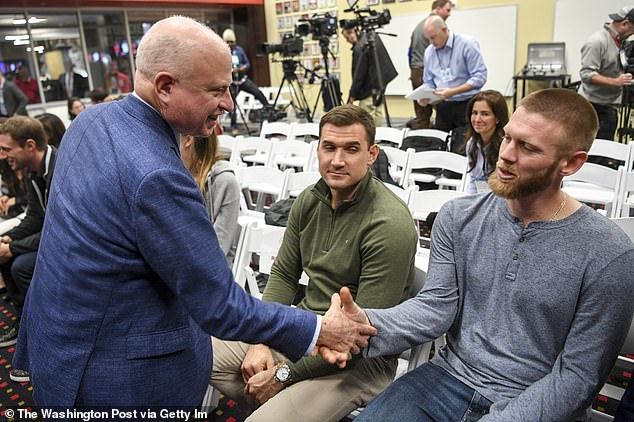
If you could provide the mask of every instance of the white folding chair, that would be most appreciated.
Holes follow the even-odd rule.
[[[446,152],[446,154],[442,154],[442,159],[441,166],[444,170],[448,170],[457,173],[461,176],[459,179],[449,178],[442,175],[434,182],[439,186],[439,189],[447,188],[462,191],[466,191],[466,186],[468,166],[468,160],[466,156],[450,152]]]
[[[399,186],[384,182],[384,185],[389,189],[400,199],[407,205],[409,204],[412,193],[419,188],[415,185],[411,186],[405,189]]]
[[[282,168],[297,168],[305,171],[309,167],[312,157],[312,149],[310,144],[305,142],[302,140],[289,140],[291,139],[283,141],[273,141],[271,152],[272,157],[272,165]]]
[[[222,134],[217,135],[218,145],[218,149],[217,154],[223,157],[227,157],[229,161],[233,158],[233,154],[236,144],[236,138],[230,135]]]
[[[403,139],[414,136],[431,137],[437,138],[445,142],[446,142],[449,136],[449,133],[441,130],[435,129],[406,129],[404,135]]]
[[[380,146],[380,149],[384,151],[388,159],[389,165],[389,172],[393,180],[397,182],[402,187],[406,187],[404,184],[405,180],[404,175],[409,171],[409,167],[414,153],[414,149],[410,148],[406,151],[397,148],[386,146]]]
[[[634,144],[624,144],[609,140],[599,139],[595,139],[588,153],[589,157],[602,157],[617,161],[619,165],[623,165],[626,171],[632,170],[632,147]]]
[[[258,137],[247,137],[237,136],[233,153],[230,161],[231,161],[235,164],[243,163],[251,165],[259,165],[270,166],[272,162],[272,155],[270,154],[272,147],[273,141],[269,139]]]
[[[465,192],[450,190],[424,190],[420,191],[413,191],[410,196],[409,209],[414,219],[420,221],[425,220],[431,212],[438,212],[443,205],[450,200],[467,195]]]
[[[428,238],[420,236],[420,222],[425,221],[430,213],[439,211],[442,206],[447,202],[451,200],[468,194],[464,193],[466,192],[451,190],[425,190],[421,191],[415,191],[411,193],[410,200],[408,205],[413,218],[417,226],[420,240],[430,241]]]
[[[280,199],[286,199],[292,197],[297,197],[303,190],[319,181],[321,177],[320,172],[292,172],[287,175],[286,184],[281,195]]]
[[[308,122],[304,123],[294,123],[292,130],[292,138],[298,140],[307,142],[311,142],[319,139],[319,124],[315,122]]]
[[[400,148],[402,144],[404,136],[405,130],[403,129],[398,129],[390,127],[383,127],[379,126],[381,127],[376,127],[375,139],[375,143],[378,144],[388,143],[391,147]]]
[[[634,205],[634,171],[624,171],[621,175],[617,197],[617,203],[615,207],[614,212],[610,217],[629,217],[630,210]]]
[[[245,234],[241,244],[238,245],[234,267],[234,277],[236,282],[244,289],[248,288],[251,295],[259,299],[262,297],[257,284],[255,273],[250,266],[253,254],[259,255],[259,272],[270,274],[270,268],[282,242],[285,229],[285,227],[267,225],[251,222],[247,225]]]
[[[282,122],[273,122],[265,121],[262,125],[259,136],[262,138],[269,138],[274,137],[280,140],[292,139],[292,126],[290,123]]]
[[[562,190],[572,197],[582,202],[605,205],[606,216],[615,216],[620,188],[619,184],[624,170],[623,165],[617,170],[601,165],[586,162],[575,174],[564,177],[562,184]]]
[[[278,199],[281,195],[286,182],[287,175],[291,170],[282,171],[277,168],[266,166],[241,166],[237,172],[238,181],[246,197],[246,204],[248,209],[262,212],[264,208],[265,195],[270,195],[273,202]],[[252,198],[255,193],[257,199],[254,203]]]
[[[319,142],[318,140],[315,140],[310,142],[311,154],[309,164],[305,171],[314,172],[318,172],[319,170],[317,151],[318,146]]]
[[[423,151],[419,152],[414,152],[409,164],[408,170],[404,175],[404,179],[403,186],[406,187],[417,182],[428,183],[435,182],[440,179],[439,188],[441,185],[448,186],[453,183],[453,179],[442,178],[433,174],[414,172],[414,170],[437,169],[447,169],[458,172],[462,174],[462,178],[458,180],[454,184],[457,190],[463,191],[466,181],[467,160],[466,157],[447,151]]]

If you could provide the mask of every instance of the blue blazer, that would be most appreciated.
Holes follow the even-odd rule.
[[[194,407],[200,404],[209,380],[212,360],[210,336],[253,343],[266,343],[295,359],[300,358],[311,343],[316,324],[315,314],[275,304],[261,302],[246,294],[234,281],[209,219],[200,190],[182,163],[175,134],[158,112],[130,94],[125,100],[90,107],[75,120],[64,137],[57,159],[34,277],[30,287],[22,319],[14,365],[31,373],[36,405],[45,407],[58,406],[167,406]]]

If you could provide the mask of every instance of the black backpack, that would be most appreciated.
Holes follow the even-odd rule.
[[[378,178],[385,183],[393,184],[394,185],[398,185],[391,176],[389,172],[389,161],[387,156],[385,152],[379,148],[379,152],[377,158],[371,167],[372,173]]]

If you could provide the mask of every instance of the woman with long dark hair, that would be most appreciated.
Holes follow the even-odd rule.
[[[465,136],[467,140],[466,147],[466,152],[468,159],[468,173],[467,192],[471,193],[484,192],[489,190],[487,182],[488,176],[495,170],[500,146],[504,134],[503,129],[509,119],[507,102],[500,92],[492,90],[485,90],[473,96],[467,106],[467,116],[468,126]]]
[[[200,187],[207,207],[209,217],[212,223],[220,245],[230,265],[233,261],[238,235],[238,219],[240,203],[240,187],[231,165],[227,161],[219,160],[217,153],[218,146],[216,134],[206,137],[181,136],[180,148],[182,160]]]

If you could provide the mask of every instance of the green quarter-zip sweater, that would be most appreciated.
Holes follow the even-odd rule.
[[[369,172],[360,184],[353,198],[342,203],[334,210],[330,206],[331,194],[329,188],[323,179],[302,192],[292,206],[283,242],[273,265],[263,298],[267,301],[291,304],[295,294],[302,271],[306,272],[310,279],[304,299],[296,307],[323,315],[329,309],[331,296],[345,286],[349,287],[358,305],[364,308],[386,308],[394,306],[407,298],[415,272],[414,261],[418,236],[408,207],[378,179]],[[337,366],[329,364],[320,357],[305,357],[295,363],[287,362],[291,368],[293,382],[330,374],[340,370]],[[396,371],[396,356],[373,358],[376,371]],[[351,367],[355,364],[354,360],[346,366]]]

